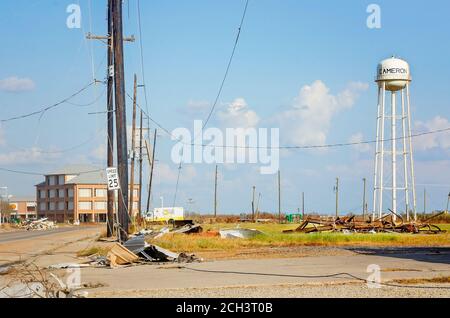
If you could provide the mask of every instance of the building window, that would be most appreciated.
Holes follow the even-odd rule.
[[[57,176],[50,176],[49,179],[49,185],[52,186],[56,185],[57,181]]]
[[[39,198],[43,199],[46,198],[46,191],[40,190],[39,191]]]
[[[58,178],[58,183],[59,185],[63,185],[65,184],[64,175],[60,175]]]
[[[78,208],[81,210],[92,210],[92,203],[90,202],[79,202],[78,204]]]
[[[72,189],[68,189],[68,196],[69,198],[73,198],[74,194],[74,190]]]
[[[63,189],[59,189],[58,192],[58,197],[60,198],[64,198],[65,196],[65,190]]]
[[[107,209],[107,205],[106,201],[101,201],[103,202],[95,202],[95,210],[105,210]]]
[[[40,203],[39,208],[40,211],[45,211],[46,209],[47,204],[45,202],[41,202],[43,203]]]
[[[73,210],[74,208],[74,203],[72,202],[68,202],[68,206],[67,210]]]
[[[56,210],[56,206],[55,202],[50,202],[49,206],[49,210],[53,211]]]
[[[61,202],[58,202],[58,210],[60,211],[64,211],[64,207],[65,205],[63,201],[59,201]]]
[[[95,189],[95,196],[98,197],[106,197],[107,195],[107,190],[105,189]]]
[[[51,198],[55,198],[56,196],[56,190],[54,189],[50,190],[49,191],[49,197]]]
[[[79,191],[79,197],[82,198],[87,198],[92,197],[92,190],[90,189],[80,188]]]

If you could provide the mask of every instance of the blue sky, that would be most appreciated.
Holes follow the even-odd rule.
[[[407,60],[411,65],[413,80],[411,88],[414,126],[416,132],[450,127],[450,71],[450,23],[447,16],[450,9],[449,1],[345,1],[251,0],[234,60],[216,111],[209,126],[225,128],[224,118],[233,119],[229,112],[236,103],[242,106],[239,114],[257,118],[257,127],[280,127],[282,145],[348,142],[352,140],[371,140],[375,138],[376,96],[375,69],[379,61],[394,54]],[[7,1],[0,2],[0,35],[2,39],[0,77],[0,114],[2,119],[29,112],[59,101],[92,81],[92,59],[96,78],[104,78],[106,49],[103,43],[84,41],[84,33],[106,34],[106,0],[73,0]],[[223,1],[153,1],[141,0],[145,69],[151,116],[166,128],[193,127],[193,120],[205,118],[216,95],[233,45],[245,2],[241,0]],[[35,117],[3,124],[0,128],[0,168],[45,172],[69,163],[83,162],[104,166],[104,139],[105,115],[88,115],[105,109],[104,85],[97,85],[72,101],[77,104],[96,103],[86,107],[65,104],[45,114],[40,121]],[[282,153],[281,160],[283,211],[290,212],[299,208],[301,191],[305,191],[307,211],[334,212],[333,184],[336,177],[341,177],[341,206],[343,213],[362,210],[362,178],[366,177],[372,186],[373,147],[346,147],[324,151],[294,150]],[[260,176],[256,165],[227,165],[219,167],[219,211],[227,213],[249,211],[252,185],[262,194],[261,210],[277,211],[276,175]],[[416,146],[418,210],[422,210],[422,190],[427,183],[429,209],[443,209],[450,189],[450,167],[448,133],[414,140]],[[176,204],[185,206],[189,197],[195,201],[193,208],[205,212],[212,210],[214,165],[197,164],[183,166]],[[178,166],[171,161],[170,152],[173,144],[165,133],[159,133],[153,205],[159,205],[159,197],[164,196],[166,203],[173,201]],[[344,93],[350,93],[351,101],[328,114],[319,111],[312,124],[286,117],[301,99],[301,91],[306,89],[326,99],[338,98]],[[18,196],[32,194],[41,177],[0,172],[0,186],[8,186],[12,194]],[[132,93],[132,77],[135,72],[141,82],[139,45],[125,43],[127,91]],[[136,0],[124,1],[124,26],[126,35],[134,34],[138,38]],[[72,3],[81,4],[82,29],[68,29],[66,7]],[[381,29],[368,29],[366,7],[373,2],[381,7]],[[140,88],[138,102],[144,106],[144,94]],[[131,106],[129,102],[127,119],[131,125]],[[72,151],[59,152],[80,145]],[[325,139],[316,140],[321,133]]]

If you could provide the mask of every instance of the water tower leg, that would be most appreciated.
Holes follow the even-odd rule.
[[[382,99],[381,95],[382,91],[382,87],[380,86],[379,85],[378,92],[378,96],[377,117],[376,140],[375,152],[374,173],[374,179],[373,202],[373,209],[372,220],[375,220],[375,214],[377,210],[377,197],[379,184],[378,183],[378,168],[380,153],[380,142],[379,138],[380,134],[381,116],[381,107]]]
[[[386,85],[383,81],[382,92],[381,115],[381,123],[380,146],[381,151],[380,156],[380,170],[379,193],[379,203],[378,207],[379,217],[380,219],[382,217],[383,209],[383,198],[384,182],[383,178],[384,174],[384,141],[385,133],[384,135],[385,129],[385,111],[386,89]]]
[[[402,137],[403,143],[403,155],[404,171],[404,175],[405,197],[405,204],[407,221],[409,222],[410,220],[409,207],[409,193],[408,170],[407,168],[408,164],[407,148],[406,131],[406,123],[405,100],[405,94],[403,89],[401,92],[401,96],[402,118],[402,127],[403,139]]]
[[[409,150],[410,157],[411,175],[411,183],[413,199],[413,206],[414,220],[417,221],[416,197],[414,165],[413,154],[413,153],[411,125],[411,116],[410,97],[409,84],[406,85],[407,102],[407,106],[408,128]]]
[[[391,93],[392,119],[391,117],[392,129],[391,135],[392,141],[392,210],[394,213],[393,220],[396,221],[397,205],[396,207],[397,202],[397,198],[396,167],[396,155],[397,157],[396,148],[396,91]]]

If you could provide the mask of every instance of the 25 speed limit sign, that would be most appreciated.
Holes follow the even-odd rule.
[[[107,177],[107,182],[108,190],[116,190],[120,189],[119,177],[118,174],[117,169],[118,168],[112,167],[106,169]]]

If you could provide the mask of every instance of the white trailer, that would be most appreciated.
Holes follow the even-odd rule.
[[[168,222],[179,221],[183,221],[184,219],[184,208],[182,207],[165,207],[163,208],[155,208],[152,213],[151,211],[149,214],[147,219],[150,221],[163,221]]]

